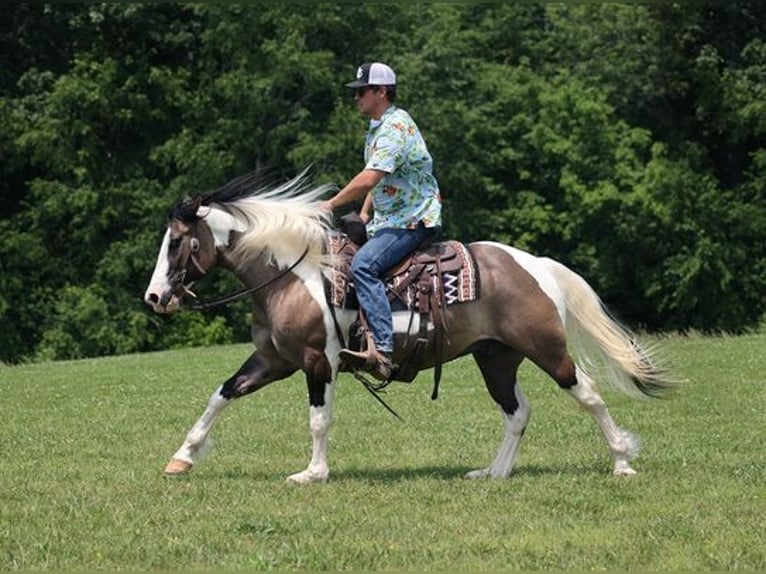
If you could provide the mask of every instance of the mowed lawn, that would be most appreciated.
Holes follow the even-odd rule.
[[[525,364],[521,383],[532,404],[532,416],[513,476],[504,480],[466,481],[463,473],[490,464],[503,435],[501,420],[470,357],[446,366],[439,401],[430,401],[431,372],[423,373],[412,385],[393,384],[385,397],[407,422],[396,421],[348,374],[339,380],[331,440],[331,479],[325,484],[300,487],[284,483],[285,476],[305,468],[311,452],[304,380],[297,376],[233,403],[214,430],[215,450],[185,478],[165,478],[162,469],[204,407],[210,394],[251,352],[245,344],[81,361],[0,367],[0,570],[35,570],[506,570],[521,569],[766,570],[766,334],[739,337],[659,339],[661,350],[688,385],[669,401],[639,401],[603,390],[616,422],[639,435],[644,448],[634,464],[640,475],[628,479],[611,477],[608,452],[595,423],[533,366]]]

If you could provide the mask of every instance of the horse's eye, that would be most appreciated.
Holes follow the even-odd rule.
[[[169,247],[172,250],[176,250],[180,247],[181,239],[180,237],[175,237],[170,240]]]
[[[190,246],[191,250],[195,253],[199,251],[200,247],[200,243],[198,239],[199,238],[193,237],[190,240]]]

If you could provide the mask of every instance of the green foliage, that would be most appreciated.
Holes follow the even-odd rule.
[[[369,4],[265,5],[217,4],[8,4],[0,25],[0,358],[12,362],[37,356],[62,358],[157,349],[204,341],[245,340],[248,336],[247,309],[243,304],[194,318],[163,320],[145,310],[140,298],[152,269],[166,210],[182,197],[214,187],[255,167],[267,167],[278,177],[289,177],[311,164],[318,183],[344,183],[360,168],[364,123],[344,86],[360,62],[376,59],[390,62],[399,74],[399,103],[412,112],[428,140],[445,200],[445,233],[462,240],[494,239],[560,259],[587,277],[622,318],[642,328],[739,332],[758,326],[766,309],[766,149],[763,144],[766,127],[766,6],[745,1],[719,6],[684,4]],[[215,276],[200,289],[212,297],[233,288],[231,277]]]
[[[182,314],[171,317],[169,325],[163,325],[163,329],[167,331],[165,338],[170,348],[178,348],[190,346],[208,346],[221,344],[232,340],[232,330],[222,317],[217,317],[209,321],[200,315],[190,314]]]
[[[91,289],[72,286],[66,288],[55,298],[54,313],[49,319],[38,348],[38,359],[47,360],[80,358],[130,352],[136,350],[135,343],[136,332],[146,327],[144,317],[138,316],[126,321],[124,317],[110,315],[108,305],[102,296]]]

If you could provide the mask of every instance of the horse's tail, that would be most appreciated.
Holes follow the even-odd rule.
[[[550,260],[550,269],[562,291],[566,307],[566,332],[579,367],[593,380],[604,380],[619,390],[635,396],[661,397],[680,384],[669,376],[667,370],[658,364],[655,357],[655,349],[642,346],[633,332],[614,318],[590,285],[579,275],[560,263]]]

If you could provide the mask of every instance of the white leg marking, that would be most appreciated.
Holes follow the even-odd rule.
[[[531,413],[531,408],[518,383],[515,387],[515,393],[519,406],[511,416],[507,414],[500,408],[505,424],[505,435],[495,459],[490,467],[473,471],[466,474],[465,478],[472,479],[488,477],[497,478],[504,478],[510,475],[516,460],[520,444]]]
[[[289,476],[286,481],[297,484],[306,484],[316,482],[325,482],[329,477],[328,455],[329,437],[329,432],[331,424],[332,406],[335,385],[334,383],[325,385],[324,407],[310,407],[310,427],[312,438],[312,457],[309,465],[304,471]],[[335,373],[335,364],[333,370]]]
[[[629,461],[638,455],[639,443],[636,437],[629,432],[617,426],[610,415],[602,398],[594,389],[593,381],[577,366],[576,378],[578,383],[568,391],[581,407],[592,415],[601,430],[608,445],[614,464],[613,474],[617,476],[631,476],[638,473],[630,466]]]
[[[213,394],[210,398],[207,407],[202,415],[188,432],[183,444],[173,456],[173,460],[183,461],[190,466],[196,463],[208,453],[211,442],[209,439],[209,434],[214,424],[224,409],[230,404],[231,400],[224,398],[220,393],[221,385]]]

